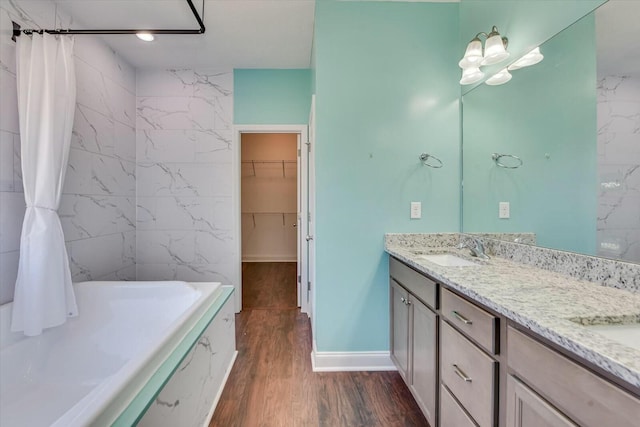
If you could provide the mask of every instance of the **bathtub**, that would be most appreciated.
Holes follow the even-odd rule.
[[[4,427],[23,426],[52,426],[121,425],[140,420],[149,406],[223,306],[232,294],[232,288],[215,283],[172,282],[82,282],[74,285],[80,313],[78,317],[69,319],[64,325],[46,330],[41,336],[29,337],[9,332],[11,303],[0,306],[0,425]],[[235,340],[232,344],[235,353]]]

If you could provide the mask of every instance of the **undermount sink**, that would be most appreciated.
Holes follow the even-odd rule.
[[[630,324],[618,324],[600,325],[588,326],[589,329],[609,339],[630,347],[640,350],[640,323],[632,323]]]
[[[429,254],[419,255],[418,257],[425,260],[436,264],[440,266],[451,267],[477,266],[481,264],[479,264],[449,253],[442,253],[438,254]]]

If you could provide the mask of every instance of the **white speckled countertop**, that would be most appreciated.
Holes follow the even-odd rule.
[[[577,323],[590,324],[615,323],[635,323],[640,321],[640,295],[635,293],[573,278],[566,275],[495,257],[486,261],[468,257],[468,250],[458,250],[451,246],[438,248],[430,247],[419,248],[415,246],[407,247],[398,242],[387,242],[385,248],[388,253],[451,288],[542,336],[626,382],[640,388],[640,351],[607,338]],[[443,267],[420,258],[419,254],[443,252],[454,253],[483,264],[477,266],[455,267]]]

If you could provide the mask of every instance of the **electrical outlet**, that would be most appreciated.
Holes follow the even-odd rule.
[[[421,202],[411,202],[410,207],[410,218],[413,219],[420,219],[421,217]]]
[[[509,219],[510,217],[510,203],[508,202],[499,202],[499,218],[502,219]]]

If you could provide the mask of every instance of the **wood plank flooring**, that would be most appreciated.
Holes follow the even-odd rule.
[[[282,296],[281,301],[271,296],[262,298],[251,295],[242,295],[252,305],[236,315],[236,337],[239,354],[209,427],[258,427],[262,426],[311,427],[316,426],[339,427],[372,426],[389,427],[429,426],[406,386],[397,372],[359,372],[313,373],[310,364],[311,342],[310,323],[308,317],[295,308],[295,263],[293,270],[287,265],[263,266],[243,265],[243,272],[256,267],[251,274],[243,277],[249,280],[260,280],[260,288],[272,286],[274,281],[293,282],[293,287],[280,283],[274,285],[289,289],[293,296],[293,307],[291,307],[291,296],[276,291],[272,294]],[[243,279],[243,289],[250,290],[254,286]]]
[[[286,308],[297,308],[297,302],[296,288],[297,268],[296,263],[290,262],[253,262],[253,263],[242,263],[243,286],[242,290],[243,296],[243,309],[263,309]]]

